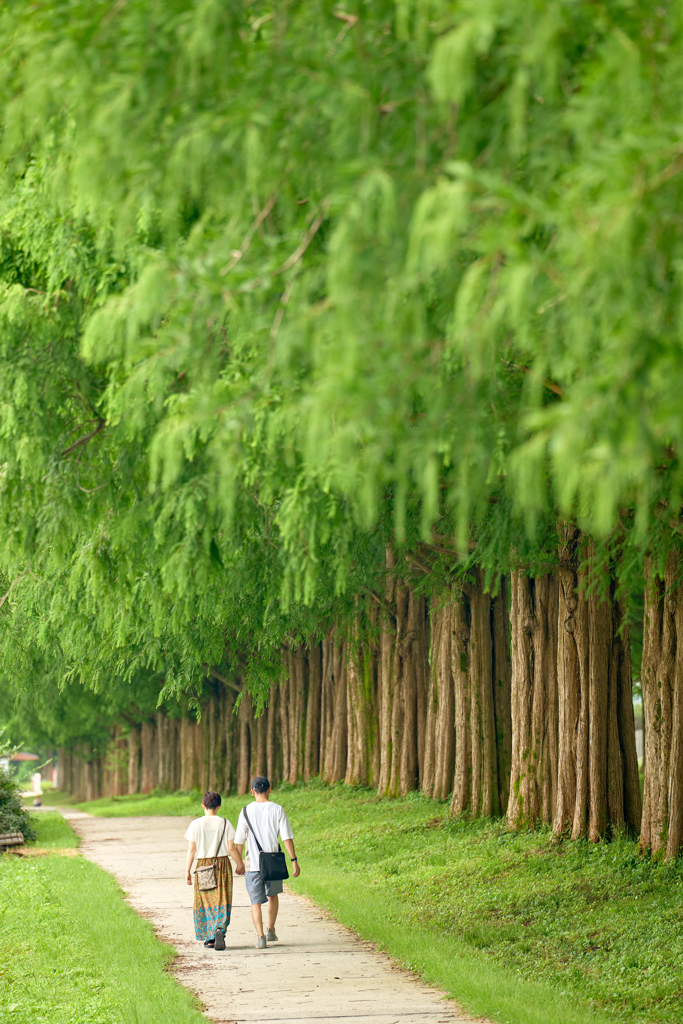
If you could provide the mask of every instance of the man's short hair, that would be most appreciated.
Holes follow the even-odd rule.
[[[221,796],[218,792],[212,791],[207,791],[202,800],[202,804],[205,808],[214,810],[221,806],[222,800]]]
[[[264,776],[260,775],[253,778],[251,785],[252,790],[253,790],[260,794],[265,793],[271,788],[269,780]]]

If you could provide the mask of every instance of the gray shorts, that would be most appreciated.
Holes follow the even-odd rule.
[[[251,904],[262,904],[267,902],[268,897],[277,896],[283,892],[283,880],[274,880],[263,882],[258,871],[246,871],[245,876],[246,887],[250,900]]]

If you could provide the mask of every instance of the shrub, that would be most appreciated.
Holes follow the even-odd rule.
[[[21,805],[21,791],[19,785],[7,769],[0,766],[0,833],[15,832],[21,832],[27,842],[36,839],[36,834],[31,824],[29,812]]]

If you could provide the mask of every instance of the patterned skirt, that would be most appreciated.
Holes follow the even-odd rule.
[[[194,881],[194,895],[193,914],[196,939],[203,942],[213,938],[218,927],[226,931],[230,921],[232,897],[232,869],[229,856],[215,858],[217,887],[210,890],[199,891],[196,873]],[[198,858],[197,867],[213,864],[214,858]]]

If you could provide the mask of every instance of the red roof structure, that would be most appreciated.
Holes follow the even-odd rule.
[[[10,758],[10,762],[16,762],[35,761],[39,760],[38,755],[30,754],[31,753],[18,752]]]

